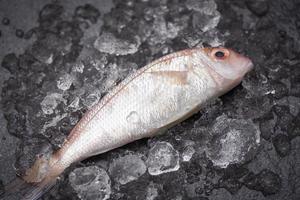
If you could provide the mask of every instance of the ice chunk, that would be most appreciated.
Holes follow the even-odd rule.
[[[103,81],[102,79],[100,88],[101,92],[107,92],[113,87],[120,81],[126,78],[129,74],[134,72],[135,69],[137,69],[137,65],[135,63],[127,62],[122,62],[118,63],[110,63],[101,71],[105,71]]]
[[[153,175],[157,175],[169,172],[176,171],[180,168],[179,161],[179,154],[173,147],[170,143],[166,142],[158,142],[150,149],[147,161],[146,161],[148,168],[148,170],[149,174]]]
[[[110,63],[107,67],[107,69],[106,69],[108,73],[106,78],[102,85],[102,89],[103,91],[107,91],[115,85],[117,81],[121,76],[122,72],[122,69],[119,68],[116,63]]]
[[[201,35],[195,31],[196,32],[186,32],[182,38],[182,41],[186,43],[189,47],[194,47],[200,43],[201,41],[201,37],[200,37]]]
[[[152,182],[151,182],[148,187],[147,190],[146,196],[146,200],[155,200],[158,196],[158,190],[154,183]]]
[[[42,40],[37,40],[31,47],[28,52],[35,58],[42,63],[48,64],[52,64],[56,57],[59,52],[61,55],[65,55],[74,49],[71,49],[71,45],[72,45],[71,41],[65,38],[64,39],[53,33],[47,32],[45,36]],[[66,22],[60,24],[60,28],[62,32],[66,31],[68,32],[63,34],[71,33],[73,31],[77,31],[74,29],[72,29],[76,27],[71,26],[70,23]],[[63,26],[66,26],[64,31],[63,29],[62,31]],[[72,34],[76,35],[76,32]]]
[[[100,71],[104,69],[106,66],[107,68],[107,62],[108,64],[107,57],[107,56],[103,54],[99,54],[101,55],[97,55],[96,59],[94,56],[93,59],[91,61],[92,66],[95,67],[96,70]]]
[[[187,27],[188,22],[189,18],[188,17],[184,17],[180,18],[181,19],[173,22],[168,21],[167,22],[163,16],[164,15],[159,14],[159,13],[164,11],[155,11],[154,14],[154,21],[152,26],[148,31],[152,32],[148,40],[147,41],[150,45],[163,44],[168,40],[166,39],[173,39],[177,37],[178,33],[182,30]]]
[[[182,154],[182,160],[185,162],[191,161],[190,160],[195,152],[195,148],[194,150],[193,146],[189,146],[185,147],[185,148]]]
[[[62,76],[61,76],[57,82],[57,87],[62,90],[64,91],[69,89],[71,86],[73,82],[73,78],[70,74],[66,74]]]
[[[69,107],[75,110],[78,109],[80,100],[79,97],[75,97],[71,102],[69,105]]]
[[[208,31],[204,32],[194,29],[195,30],[185,32],[185,33],[181,40],[185,43],[190,47],[203,47],[203,45],[204,43],[209,45],[212,46],[224,46],[225,42],[224,38],[225,34],[222,34],[215,28]]]
[[[68,115],[65,113],[61,115],[57,115],[49,121],[46,122],[43,127],[41,132],[45,132],[45,130],[51,127],[53,127],[57,126],[58,122],[60,121]]]
[[[200,1],[194,0],[188,0],[186,4],[187,8],[191,10],[195,10],[192,16],[192,21],[193,27],[199,29],[204,32],[208,31],[216,27],[218,24],[220,20],[220,14],[217,10],[217,6],[215,2],[212,0],[204,0]]]
[[[106,53],[102,53],[97,50],[97,49],[90,47],[84,46],[78,58],[77,59],[77,63],[74,65],[73,70],[78,72],[83,73],[83,70],[90,70],[89,67],[90,64],[92,66],[99,71],[102,71],[108,62]]]
[[[222,168],[226,168],[229,164],[233,164],[242,163],[249,160],[253,158],[256,153],[257,148],[260,142],[260,132],[258,128],[251,120],[237,119],[230,119],[224,114],[217,118],[215,123],[211,129],[212,138],[208,145],[208,149],[207,154],[212,161],[214,165]]]
[[[189,22],[189,16],[185,15],[169,16],[170,18],[165,17],[169,13],[173,11],[168,10],[173,8],[166,6],[162,5],[158,7],[147,7],[144,11],[144,17],[145,21],[141,20],[139,24],[138,33],[142,39],[142,41],[148,42],[151,46],[153,45],[164,44],[169,39],[173,39],[177,37],[180,31],[184,30],[188,26]]]
[[[38,60],[43,63],[47,64],[51,64],[53,62],[54,58],[54,54],[55,52],[44,45],[42,45],[37,43],[33,45],[31,51],[33,56]]]
[[[90,166],[88,167],[84,167],[78,168],[72,171],[69,175],[69,179],[71,187],[76,191],[78,197],[83,200],[104,200],[109,199],[111,192],[111,182],[109,177],[105,170],[96,166]]]
[[[83,98],[83,103],[86,107],[90,108],[95,105],[95,104],[99,102],[101,96],[100,91],[96,90],[92,93],[88,94],[85,98],[84,100]]]
[[[180,195],[178,195],[171,200],[182,200],[184,198]]]
[[[220,20],[220,13],[217,11],[215,11],[215,13],[207,15],[207,14],[199,12],[195,12],[192,17],[192,24],[194,28],[199,29],[204,32],[211,30],[217,26]]]
[[[76,8],[75,13],[75,17],[80,19],[87,20],[94,24],[95,22],[96,24],[98,17],[99,19],[100,13],[96,8],[89,4],[85,4],[84,6],[80,6]]]
[[[163,43],[165,42],[167,38],[175,38],[177,35],[179,30],[178,27],[174,26],[175,25],[171,23],[167,23],[164,19],[165,18],[156,18],[153,25],[154,29],[153,28],[154,33],[151,36],[148,41],[149,44],[153,45]]]
[[[48,115],[53,114],[54,112],[54,111],[59,103],[63,101],[64,103],[65,101],[62,96],[62,94],[57,93],[53,93],[48,95],[43,99],[43,101],[41,103],[41,107],[43,112]]]
[[[202,1],[196,0],[187,0],[186,5],[188,9],[197,11],[208,15],[212,14],[216,11],[217,7],[217,5],[214,0],[200,0]]]
[[[127,40],[119,38],[116,37],[116,36],[109,32],[104,32],[95,40],[94,45],[94,47],[101,52],[112,54],[120,55],[124,55],[133,54],[137,52],[139,47],[141,43],[140,39],[137,35],[131,40]]]
[[[123,185],[129,182],[136,180],[146,172],[146,166],[143,160],[137,155],[127,155],[116,159],[110,164],[109,168],[109,172],[113,179],[117,182]]]
[[[80,63],[76,63],[73,67],[72,70],[76,72],[83,73],[85,67],[83,63],[82,62],[78,62]]]

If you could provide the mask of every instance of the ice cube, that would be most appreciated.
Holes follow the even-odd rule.
[[[189,146],[185,147],[185,148],[182,154],[182,160],[185,162],[191,161],[190,160],[195,152],[195,150],[193,146]]]
[[[136,180],[146,172],[146,166],[143,160],[137,155],[127,155],[116,159],[110,164],[109,168],[109,172],[113,179],[117,182],[123,185],[129,182]]]
[[[61,101],[65,101],[62,96],[62,94],[57,93],[53,93],[48,95],[43,99],[43,101],[41,103],[41,107],[43,112],[45,113],[43,114],[49,115],[54,113],[54,111],[58,105]]]
[[[260,132],[257,126],[251,120],[237,119],[232,119],[223,114],[217,118],[215,123],[211,129],[212,138],[209,143],[208,146],[207,156],[211,159],[214,165],[222,168],[226,168],[230,164],[236,164],[243,163],[251,159],[255,156],[258,146],[260,142]]]
[[[149,174],[153,175],[157,175],[169,172],[176,171],[180,168],[179,159],[179,154],[177,150],[175,150],[171,144],[167,142],[158,142],[150,149],[147,161],[146,161],[148,168],[148,170]]]
[[[152,182],[151,182],[148,187],[147,190],[146,196],[146,200],[155,200],[158,196],[158,190],[156,185]]]
[[[137,52],[140,45],[141,44],[140,39],[138,36],[136,36],[130,40],[131,39],[125,39],[117,38],[113,33],[107,32],[103,32],[95,41],[94,43],[94,47],[101,52],[118,55],[124,55],[133,54]]]
[[[90,166],[88,167],[84,167],[78,168],[72,171],[69,175],[69,179],[71,187],[74,189],[77,194],[78,197],[83,200],[104,200],[109,199],[111,192],[111,182],[109,177],[106,171],[103,169],[96,166]]]
[[[186,5],[188,9],[197,11],[208,15],[214,13],[217,8],[217,5],[214,0],[188,0],[186,3]]]
[[[57,82],[57,87],[62,90],[64,91],[68,90],[71,86],[73,82],[73,77],[69,74],[63,74],[65,75],[61,76]]]
[[[195,12],[192,17],[192,24],[194,28],[199,29],[204,32],[211,30],[217,26],[220,20],[220,13],[217,11],[215,11],[215,13],[209,15],[204,13],[199,12]]]

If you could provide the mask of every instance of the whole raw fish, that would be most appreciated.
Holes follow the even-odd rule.
[[[84,159],[113,149],[142,138],[154,136],[162,130],[167,128],[185,119],[199,110],[204,103],[227,92],[240,83],[245,74],[252,69],[253,65],[250,59],[239,54],[229,49],[219,47],[215,48],[197,48],[180,51],[163,57],[151,63],[140,69],[119,84],[88,112],[84,116],[73,129],[61,148],[49,158],[44,157],[38,158],[32,167],[26,171],[26,174],[21,178],[25,181],[34,185],[33,189],[23,199],[36,199],[42,195],[50,185],[54,184],[57,177],[68,167],[73,163]]]

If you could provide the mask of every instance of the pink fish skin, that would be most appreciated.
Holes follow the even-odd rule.
[[[90,109],[72,130],[67,139],[59,150],[52,155],[50,159],[41,158],[36,160],[35,164],[30,168],[22,178],[28,183],[33,183],[37,186],[23,199],[35,199],[42,195],[47,187],[54,184],[57,177],[68,167],[73,163],[82,160],[91,156],[103,153],[139,139],[153,136],[177,123],[179,123],[199,110],[204,103],[225,93],[240,83],[246,73],[252,69],[253,65],[250,59],[231,50],[223,47],[216,47],[214,48],[196,48],[184,50],[167,55],[147,65],[128,77],[107,94],[100,102]]]

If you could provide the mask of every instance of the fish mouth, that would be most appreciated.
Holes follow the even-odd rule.
[[[252,69],[253,71],[254,65],[253,63],[249,58],[246,63],[244,65],[244,69],[246,69],[246,73],[250,72]]]

